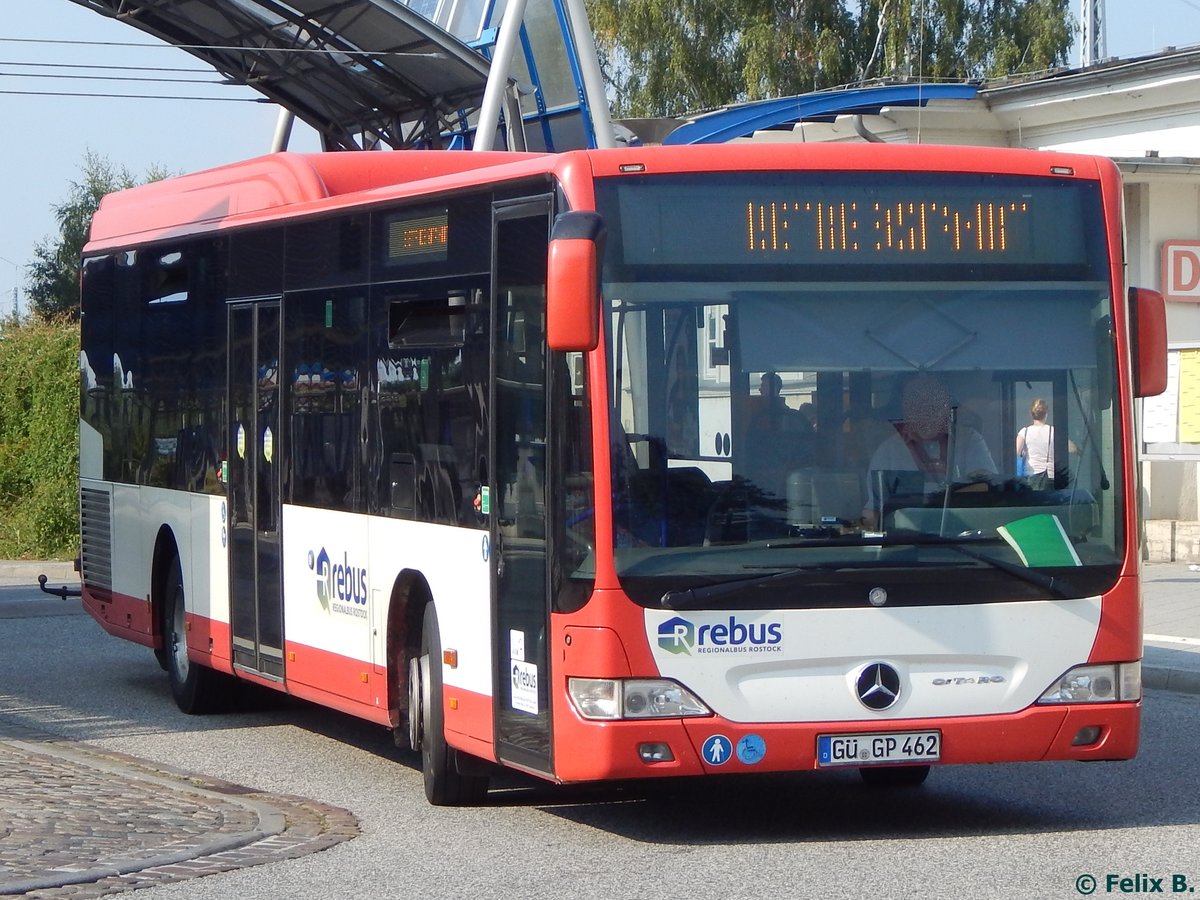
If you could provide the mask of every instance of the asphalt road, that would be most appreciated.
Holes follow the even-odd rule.
[[[1156,877],[1169,894],[1178,875],[1200,888],[1200,697],[1151,691],[1146,700],[1142,752],[1132,763],[1082,764],[1059,763],[937,768],[923,789],[890,793],[868,790],[852,772],[665,783],[651,788],[555,788],[508,776],[485,808],[450,810],[426,806],[415,758],[395,751],[387,732],[349,717],[270,695],[253,698],[236,714],[191,719],[175,711],[163,673],[148,650],[108,637],[73,603],[37,596],[31,588],[0,587],[0,713],[59,735],[267,791],[301,795],[351,810],[359,819],[362,836],[312,856],[139,891],[137,897],[285,897],[655,898],[806,897],[1078,898],[1096,877],[1096,897],[1122,893],[1121,877],[1149,892]]]

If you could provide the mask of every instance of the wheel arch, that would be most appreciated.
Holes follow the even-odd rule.
[[[169,525],[162,525],[157,533],[151,559],[151,593],[150,600],[154,647],[157,652],[164,649],[164,638],[163,619],[166,600],[165,595],[167,577],[174,559],[180,557],[178,543],[174,533]]]
[[[408,660],[419,655],[423,617],[426,606],[433,602],[432,592],[423,574],[417,570],[405,569],[398,574],[392,588],[387,615],[386,648],[389,721],[398,732],[407,734],[408,694]]]

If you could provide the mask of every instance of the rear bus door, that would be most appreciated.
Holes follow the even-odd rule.
[[[280,349],[281,327],[278,299],[233,304],[229,308],[229,366],[228,375],[230,422],[225,451],[228,464],[227,487],[230,524],[230,594],[234,666],[279,679],[284,673],[282,646],[283,635],[280,526]]]

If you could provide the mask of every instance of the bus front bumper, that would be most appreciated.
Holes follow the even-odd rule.
[[[555,780],[571,782],[757,772],[791,772],[858,765],[845,759],[823,764],[819,761],[818,740],[823,735],[939,734],[937,764],[1021,762],[1049,760],[1103,761],[1133,759],[1139,747],[1141,702],[1036,706],[1011,714],[946,718],[818,723],[737,723],[718,717],[665,720],[602,722],[584,720],[576,715],[559,717]]]

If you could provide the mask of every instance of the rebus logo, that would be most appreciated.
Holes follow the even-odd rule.
[[[680,617],[674,617],[659,626],[658,633],[659,646],[666,651],[676,654],[685,654],[690,655],[694,642],[694,627],[692,623]]]
[[[358,612],[350,612],[346,605],[358,607],[365,606],[367,602],[367,569],[363,567],[351,566],[347,554],[343,553],[343,561],[337,564],[333,561],[324,547],[315,555],[309,551],[309,567],[313,570],[316,577],[316,591],[318,599],[323,609],[352,614],[361,617]]]
[[[673,654],[719,653],[779,652],[782,648],[782,623],[740,622],[732,614],[727,621],[697,626],[682,617],[674,617],[660,625],[658,631],[659,647]]]

